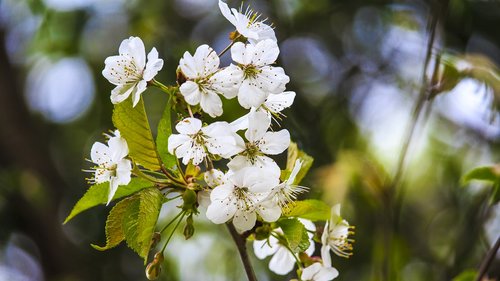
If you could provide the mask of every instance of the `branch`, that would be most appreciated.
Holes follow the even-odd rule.
[[[493,261],[500,247],[500,237],[499,235],[496,242],[493,246],[489,251],[482,261],[480,267],[479,272],[477,276],[476,281],[481,281],[486,274],[489,267]]]
[[[248,255],[246,245],[246,240],[239,234],[237,232],[232,223],[227,223],[226,225],[237,247],[242,261],[245,269],[245,271],[249,281],[257,281],[255,274]]]

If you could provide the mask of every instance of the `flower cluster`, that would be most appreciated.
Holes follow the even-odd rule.
[[[119,55],[106,58],[103,76],[116,86],[111,93],[111,102],[121,110],[115,110],[113,121],[127,138],[122,137],[117,129],[106,144],[97,142],[92,146],[91,161],[97,165],[92,170],[95,184],[109,182],[108,205],[119,187],[130,183],[133,175],[151,183],[146,186],[128,188],[137,192],[145,188],[153,189],[157,192],[142,193],[144,198],[159,193],[161,205],[165,202],[164,194],[177,193],[183,200],[180,212],[160,233],[172,224],[177,226],[186,218],[184,233],[187,240],[194,234],[193,216],[199,213],[198,208],[205,209],[207,219],[216,224],[225,224],[245,238],[254,237],[253,249],[258,258],[263,259],[272,255],[268,268],[277,274],[284,275],[292,271],[297,263],[300,280],[332,280],[340,274],[332,265],[330,251],[341,257],[350,257],[352,248],[350,236],[353,228],[340,215],[340,205],[333,206],[331,214],[318,207],[319,218],[307,219],[308,213],[292,212],[299,202],[298,197],[310,188],[297,185],[312,164],[305,158],[288,156],[287,168],[281,169],[275,157],[291,147],[290,132],[286,129],[279,129],[276,123],[285,117],[282,111],[292,106],[296,93],[285,89],[290,79],[276,63],[280,52],[273,28],[249,8],[244,12],[229,8],[226,3],[219,1],[220,12],[236,29],[230,34],[231,44],[219,54],[207,44],[197,47],[194,53],[184,52],[177,68],[177,85],[167,87],[154,79],[163,66],[163,61],[154,47],[146,57],[144,44],[139,37],[130,37],[120,44]],[[157,86],[175,101],[176,107],[169,108],[163,124],[171,125],[169,110],[176,111],[178,117],[173,134],[170,128],[158,131],[167,142],[153,143],[143,105],[136,107],[148,86]],[[240,106],[241,116],[230,122],[212,120],[224,114],[223,99],[235,99]],[[157,278],[166,244],[146,269],[148,278]],[[123,222],[115,222],[110,214],[109,222],[118,225],[143,225],[137,222],[141,214],[127,218],[119,217]],[[137,235],[119,238],[127,240],[127,244],[150,247],[149,241],[134,244]],[[229,51],[233,62],[222,67],[220,57]],[[314,257],[315,242],[321,240],[321,257]],[[316,227],[313,221],[328,219],[323,229]],[[129,97],[132,105],[122,106]],[[128,200],[143,200],[141,196],[132,197]],[[147,205],[156,201],[148,197]],[[116,116],[132,112],[130,116]],[[292,243],[290,239],[303,239]],[[316,207],[310,204],[305,210]],[[130,214],[138,211],[130,208]],[[150,226],[147,231],[152,232],[154,228]],[[149,252],[150,248],[138,252]],[[167,166],[165,159],[171,159]]]

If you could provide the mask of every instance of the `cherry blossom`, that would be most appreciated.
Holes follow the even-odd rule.
[[[276,37],[273,28],[265,23],[265,20],[260,20],[260,15],[257,14],[252,10],[247,7],[245,13],[242,13],[242,10],[238,11],[234,8],[230,9],[227,4],[220,0],[218,4],[221,12],[223,15],[230,23],[234,25],[238,33],[248,39],[251,44],[255,44],[260,41],[267,39],[271,40],[276,41]]]
[[[155,47],[147,54],[147,64],[145,49],[143,41],[138,37],[131,37],[122,41],[119,48],[119,55],[106,58],[105,63],[105,68],[102,72],[103,76],[111,83],[117,86],[111,92],[111,100],[113,104],[120,103],[132,95],[133,107],[139,102],[141,93],[145,91],[148,81],[152,80],[163,67],[163,60],[158,58],[158,53]]]
[[[215,122],[203,128],[201,120],[194,118],[187,118],[176,124],[176,130],[181,134],[172,134],[168,140],[168,151],[173,154],[182,159],[182,163],[187,165],[191,159],[194,165],[198,165],[210,154],[220,156],[224,158],[228,158],[240,152],[244,141],[237,134],[233,132],[227,122]]]
[[[98,165],[94,169],[94,181],[97,183],[109,182],[108,204],[112,199],[119,185],[126,185],[130,182],[132,165],[131,161],[125,158],[128,154],[128,148],[127,143],[124,138],[121,137],[118,131],[115,131],[115,136],[109,138],[107,145],[99,142],[94,143],[91,149],[91,161]]]
[[[351,227],[347,221],[340,216],[340,204],[334,205],[331,210],[331,216],[330,221],[327,221],[325,225],[321,240],[324,248],[331,251],[337,255],[343,257],[348,257],[353,254],[349,252],[352,250],[352,246],[351,242],[354,240],[348,238],[349,235],[352,234]]]
[[[257,213],[264,221],[271,222],[276,221],[281,215],[281,208],[270,200],[266,200],[272,187],[279,183],[278,177],[264,170],[258,170],[254,168],[228,176],[229,181],[214,188],[210,195],[211,202],[207,209],[206,217],[217,225],[231,220],[237,231],[241,233],[250,229],[254,226],[257,218]]]
[[[179,68],[187,79],[180,87],[180,91],[188,104],[193,105],[200,104],[202,110],[213,117],[219,116],[223,113],[222,102],[218,94],[222,94],[227,98],[234,98],[237,93],[237,87],[243,77],[237,73],[228,73],[224,71],[219,71],[219,67],[220,61],[218,56],[214,50],[207,45],[201,45],[196,50],[193,56],[189,52],[185,52],[179,63]]]

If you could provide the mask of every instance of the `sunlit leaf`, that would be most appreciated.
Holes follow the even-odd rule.
[[[129,154],[135,162],[150,170],[158,170],[161,168],[159,158],[146,114],[142,97],[137,105],[133,108],[131,99],[127,99],[120,103],[115,105],[112,117],[113,122],[115,126],[120,132],[122,136],[127,142],[129,149]]]
[[[108,202],[109,182],[104,182],[106,183],[97,184],[90,187],[84,195],[75,205],[70,213],[65,220],[63,224],[67,223],[69,221],[77,215],[82,212],[88,209],[101,204],[105,204]],[[120,186],[114,196],[114,199],[118,199],[132,194],[142,189],[153,186],[149,181],[139,178],[132,178],[130,183],[128,185]]]
[[[289,218],[287,219],[282,219],[278,221],[278,224],[282,230],[285,237],[291,250],[296,253],[304,252],[310,245],[310,243],[307,231],[305,227],[298,219],[294,218]]]
[[[319,200],[309,199],[310,200],[297,201],[289,204],[284,208],[283,215],[287,217],[297,217],[307,219],[313,221],[327,221],[330,217],[330,207],[324,202]]]
[[[477,274],[478,274],[476,270],[466,270],[451,280],[454,281],[472,281],[476,280]]]
[[[300,170],[295,179],[294,184],[298,185],[306,175],[313,163],[314,159],[303,151],[299,150],[297,144],[291,141],[288,151],[286,170],[282,175],[282,180],[284,176],[286,179],[292,170],[297,159],[302,160],[302,166]]]
[[[177,162],[176,157],[168,152],[168,137],[172,134],[171,113],[171,98],[167,103],[161,119],[158,126],[156,142],[158,151],[162,161],[166,168],[171,169],[175,167]]]

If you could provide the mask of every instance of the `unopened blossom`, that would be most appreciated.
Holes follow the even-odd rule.
[[[231,220],[237,231],[241,233],[250,229],[255,225],[257,214],[265,221],[272,222],[278,220],[281,215],[281,208],[273,202],[267,199],[269,192],[279,181],[278,177],[264,170],[253,168],[239,173],[235,173],[229,176],[229,181],[214,188],[210,195],[211,202],[207,209],[206,215],[208,219],[217,224],[221,224]]]
[[[272,200],[275,200],[281,208],[288,208],[289,204],[293,204],[299,194],[304,192],[308,190],[308,187],[299,186],[295,184],[295,179],[299,172],[302,167],[302,160],[297,159],[291,172],[288,178],[283,182],[277,186],[272,189],[271,196]]]
[[[324,248],[331,251],[337,255],[343,257],[348,257],[352,255],[352,244],[353,240],[349,238],[349,235],[353,233],[352,231],[353,227],[349,225],[347,221],[340,216],[340,204],[334,205],[331,210],[331,216],[330,220],[326,222],[323,233],[321,239]]]
[[[125,100],[132,95],[133,107],[139,102],[140,96],[146,89],[148,81],[152,80],[163,67],[163,60],[159,59],[157,50],[154,48],[148,53],[146,62],[146,54],[143,41],[138,37],[131,37],[122,41],[119,48],[119,55],[106,58],[105,63],[105,68],[102,72],[103,76],[116,86],[111,93],[111,100],[114,105]]]
[[[243,79],[238,91],[238,101],[241,106],[247,109],[261,106],[266,100],[270,94],[277,94],[282,93],[285,89],[285,85],[289,82],[289,78],[281,67],[277,67],[271,66],[276,60],[279,54],[279,49],[277,43],[271,39],[266,39],[257,43],[256,45],[244,44],[240,42],[235,43],[231,49],[231,55],[233,60],[237,65],[232,64],[225,69],[227,75],[241,76]]]
[[[109,182],[108,204],[112,199],[119,185],[125,185],[129,183],[131,179],[131,173],[132,165],[131,161],[125,158],[128,154],[128,149],[127,142],[120,135],[118,131],[115,131],[115,136],[109,138],[107,145],[99,142],[94,143],[91,149],[91,161],[97,165],[94,169],[94,181],[97,183]]]
[[[322,262],[317,262],[307,267],[302,271],[301,278],[302,281],[327,281],[335,279],[339,274],[338,270],[333,267],[332,268],[330,255],[328,250],[325,251],[323,247],[321,251]]]
[[[279,275],[285,275],[293,270],[296,260],[293,253],[290,252],[286,245],[282,245],[278,239],[271,235],[268,240],[255,240],[253,244],[254,252],[258,259],[263,259],[271,255],[272,255],[269,265],[270,270]],[[309,256],[313,254],[315,249],[314,240],[312,239],[316,230],[315,225],[311,221],[298,218],[308,231],[310,246],[305,252]],[[283,233],[280,227],[272,231],[279,235]]]
[[[262,20],[259,15],[252,10],[247,7],[246,11],[244,13],[233,8],[230,9],[227,4],[220,0],[219,1],[219,7],[223,15],[230,23],[234,25],[238,33],[248,39],[251,44],[255,44],[260,41],[267,39],[271,40],[276,41],[276,37],[274,31],[272,27],[265,23],[265,20]]]
[[[178,66],[187,80],[178,88],[188,104],[193,105],[200,104],[202,110],[213,117],[219,116],[223,113],[222,102],[218,94],[222,94],[227,98],[234,98],[237,93],[238,85],[243,77],[237,73],[229,73],[225,71],[219,71],[219,66],[220,62],[219,57],[214,50],[207,45],[202,45],[198,47],[193,55],[186,51]]]
[[[240,152],[244,141],[237,134],[233,132],[227,122],[215,122],[202,128],[202,122],[196,118],[186,118],[177,124],[175,128],[181,134],[172,134],[168,140],[168,151],[173,154],[182,159],[183,164],[187,165],[191,159],[194,165],[198,165],[210,154],[220,156],[224,158],[228,158]]]
[[[280,112],[289,107],[293,104],[296,94],[295,92],[291,91],[287,91],[279,94],[270,94],[262,105],[257,108],[253,107],[248,114],[245,115],[230,123],[230,124],[234,131],[244,130],[248,128],[248,118],[251,113],[255,111],[261,111],[267,113],[269,119],[279,120],[284,115]]]
[[[290,143],[290,133],[285,129],[275,132],[268,131],[271,121],[267,118],[267,114],[263,112],[253,112],[249,118],[249,128],[245,131],[245,136],[248,142],[241,146],[242,152],[228,163],[228,167],[234,171],[238,171],[248,167],[257,167],[261,169],[266,170],[274,174],[278,175],[282,172],[275,161],[266,155],[278,155],[287,149]]]

